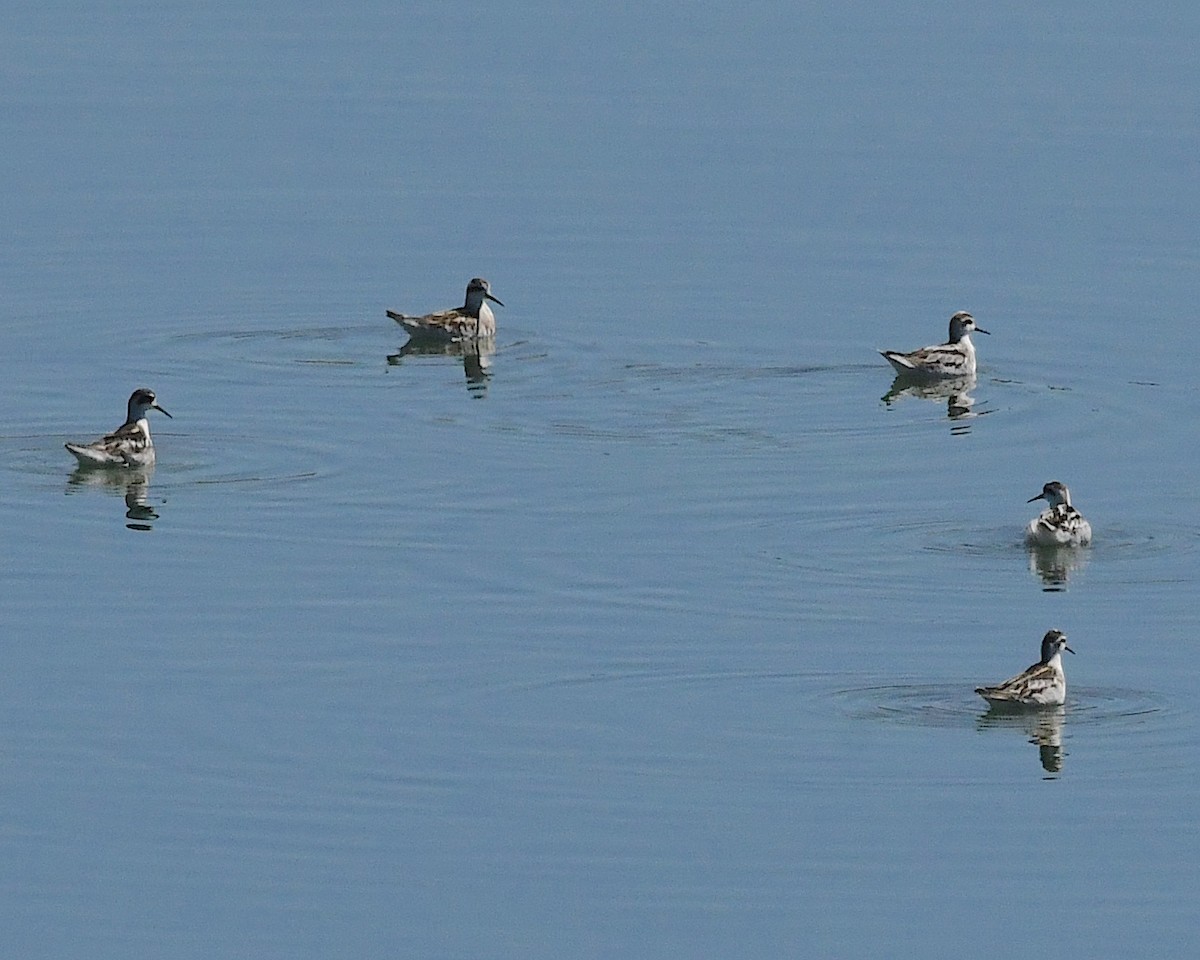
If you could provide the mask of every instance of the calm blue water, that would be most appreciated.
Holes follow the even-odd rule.
[[[0,612],[0,947],[20,957],[705,957],[974,955],[992,942],[1046,944],[1060,957],[1180,955],[1197,928],[1197,655],[1200,537],[1194,429],[1200,405],[1190,364],[1197,285],[1197,28],[1193,6],[853,4],[829,11],[705,3],[657,7],[453,4],[94,5],[52,2],[11,11],[0,42],[2,369]],[[409,354],[384,308],[418,312],[454,305],[476,274],[507,304],[483,372],[459,356]],[[889,395],[891,372],[874,350],[936,342],[956,308],[979,318],[980,379],[968,397]],[[139,481],[75,475],[62,443],[115,428],[133,387],[146,384],[175,418],[153,420],[160,464]],[[1059,715],[995,717],[971,690],[1027,666],[1050,626],[1071,635],[1070,701]],[[1090,551],[1042,558],[1020,546],[1028,499],[1050,478],[1067,481],[1098,535]]]

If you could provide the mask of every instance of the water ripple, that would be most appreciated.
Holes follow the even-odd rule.
[[[1002,725],[1006,717],[1014,717],[1014,722],[1037,715],[1038,711],[999,711],[989,708],[973,691],[972,684],[965,682],[955,684],[943,683],[892,684],[843,689],[834,692],[833,697],[851,717],[900,725],[943,728]],[[1154,693],[1127,688],[1078,686],[1072,685],[1065,709],[1065,722],[1071,726],[1103,725],[1109,728],[1141,726],[1153,718],[1166,718],[1170,714],[1165,697]]]

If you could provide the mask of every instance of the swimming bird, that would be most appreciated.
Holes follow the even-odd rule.
[[[149,410],[154,409],[171,418],[170,414],[158,404],[154,392],[145,388],[138,388],[129,398],[125,423],[112,433],[90,443],[66,443],[65,448],[77,458],[80,467],[142,467],[152,465],[155,461],[155,452],[146,415]]]
[[[976,352],[969,334],[975,332],[986,334],[990,332],[977,326],[973,317],[965,311],[958,311],[949,320],[949,338],[946,344],[927,346],[912,352],[880,351],[881,355],[894,367],[898,374],[915,378],[970,377],[976,372]]]
[[[1079,546],[1089,544],[1092,536],[1090,524],[1071,503],[1070,492],[1066,485],[1056,480],[1045,484],[1041,493],[1026,502],[1032,503],[1040,499],[1046,500],[1049,506],[1027,525],[1025,538],[1027,543],[1034,546]]]
[[[1041,646],[1041,659],[1020,674],[995,686],[976,688],[975,692],[993,705],[1032,706],[1056,706],[1064,703],[1066,696],[1066,680],[1061,661],[1062,650],[1075,653],[1067,644],[1065,634],[1058,630],[1050,630],[1044,636]]]
[[[485,338],[495,336],[495,318],[487,303],[488,299],[503,307],[504,304],[490,293],[490,285],[486,279],[472,278],[467,285],[464,306],[421,316],[411,316],[388,310],[386,315],[405,328],[412,338],[448,341],[456,341],[468,338]]]

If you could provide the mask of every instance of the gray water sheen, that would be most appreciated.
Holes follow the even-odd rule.
[[[50,2],[11,8],[0,33],[0,279],[6,316],[0,332],[0,597],[0,954],[28,958],[443,958],[916,957],[1043,953],[1065,958],[1184,956],[1195,938],[1200,882],[1197,607],[1200,549],[1194,361],[1200,95],[1195,4],[667,4],[123,3]],[[385,308],[417,313],[457,305],[470,276],[486,276],[499,299],[497,343],[481,356],[411,351]],[[158,466],[138,476],[77,475],[62,443],[111,431],[136,386],[150,386],[175,419],[153,418]],[[983,325],[977,383],[962,391],[898,389],[877,350],[935,343],[958,308]],[[1069,633],[1069,701],[1061,711],[998,716],[972,690],[1024,669],[1051,626]],[[1030,555],[1020,537],[1049,479],[1066,481],[1097,534],[1088,551]]]

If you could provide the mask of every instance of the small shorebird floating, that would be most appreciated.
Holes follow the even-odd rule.
[[[472,338],[486,338],[495,336],[495,318],[487,302],[489,300],[503,306],[502,302],[491,294],[489,282],[481,278],[473,278],[468,282],[464,306],[421,316],[411,316],[388,310],[386,315],[403,326],[412,338],[447,341],[456,341]]]
[[[158,404],[154,392],[145,388],[138,388],[129,398],[125,423],[112,433],[90,443],[66,443],[65,448],[77,458],[80,467],[143,467],[152,465],[155,461],[155,452],[146,415],[152,408],[171,418],[170,414]]]
[[[975,692],[994,706],[1059,706],[1066,701],[1066,680],[1061,661],[1062,650],[1075,653],[1067,644],[1065,634],[1058,630],[1050,630],[1044,636],[1041,646],[1041,659],[1020,674],[995,686],[976,688]]]
[[[1027,525],[1025,539],[1028,544],[1034,546],[1079,546],[1089,544],[1092,536],[1090,524],[1071,503],[1070,492],[1066,485],[1056,480],[1045,484],[1041,493],[1026,501],[1032,503],[1040,499],[1046,500],[1049,506]]]
[[[965,311],[958,311],[949,320],[949,340],[944,344],[929,346],[907,353],[892,351],[879,351],[900,375],[915,378],[971,377],[976,372],[976,352],[969,335],[972,331],[988,335],[989,332],[977,326],[973,317]]]

